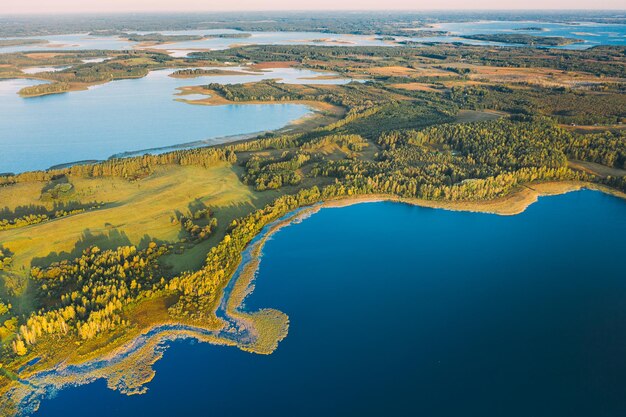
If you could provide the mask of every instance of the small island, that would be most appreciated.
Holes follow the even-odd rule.
[[[171,77],[176,78],[192,78],[206,76],[219,76],[242,75],[249,75],[249,73],[234,70],[214,68],[193,68],[187,69],[177,70],[170,75]]]
[[[130,41],[146,44],[157,45],[171,43],[193,41],[198,41],[212,39],[237,39],[248,38],[252,36],[250,33],[228,33],[218,34],[196,35],[164,35],[159,33],[141,34],[132,33],[132,34],[121,35],[125,37]]]
[[[129,34],[126,36],[128,40],[135,42],[146,43],[161,44],[173,42],[179,42],[201,40],[203,39],[203,36],[195,35],[165,35],[158,33],[142,34]]]
[[[225,33],[221,34],[213,34],[205,35],[204,38],[207,39],[239,39],[248,38],[252,37],[252,34],[248,33]]]
[[[514,28],[511,30],[520,31],[533,31],[537,32],[542,31],[540,32],[548,31],[545,28],[536,26],[529,26],[527,27]]]

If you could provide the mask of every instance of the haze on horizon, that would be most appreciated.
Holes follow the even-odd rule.
[[[465,0],[442,0],[435,2],[400,0],[390,0],[383,2],[379,0],[346,0],[339,2],[332,0],[322,0],[293,2],[286,0],[236,0],[224,2],[209,2],[205,0],[180,0],[173,3],[169,0],[98,0],[86,2],[85,0],[21,0],[17,2],[11,2],[0,7],[0,14],[29,14],[52,13],[58,14],[75,13],[109,13],[132,12],[193,12],[258,11],[297,11],[316,10],[320,11],[337,10],[452,10],[560,10],[576,10],[580,9],[595,10],[615,10],[626,9],[624,0],[604,0],[597,2],[586,0],[511,0],[507,2],[492,0],[475,0],[470,4]]]

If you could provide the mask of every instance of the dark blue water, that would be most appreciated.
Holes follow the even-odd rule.
[[[586,191],[542,199],[521,215],[509,217],[444,211],[390,203],[363,204],[341,209],[325,209],[305,221],[282,230],[266,245],[255,291],[248,300],[248,308],[275,307],[289,314],[291,323],[289,334],[272,356],[259,356],[231,348],[176,342],[156,366],[157,374],[146,395],[127,397],[106,389],[104,382],[61,391],[55,399],[43,402],[39,416],[314,416],[568,416],[626,416],[626,276],[624,269],[626,225],[626,202],[597,192]]]

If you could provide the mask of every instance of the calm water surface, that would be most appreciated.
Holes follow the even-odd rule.
[[[553,36],[580,39],[585,42],[557,47],[561,49],[583,49],[600,45],[626,45],[626,25],[590,23],[579,23],[575,24],[523,21],[514,22],[508,21],[483,21],[479,22],[445,23],[437,25],[438,29],[449,31],[453,35],[465,35],[505,33],[526,34],[538,36]],[[459,41],[477,44],[498,44],[494,43],[466,40],[458,37]],[[531,27],[543,29],[539,31],[518,30]]]
[[[465,22],[443,23],[436,25],[438,29],[449,31],[452,36],[417,38],[406,37],[401,39],[428,42],[460,42],[468,44],[502,45],[504,44],[468,40],[457,36],[461,35],[492,33],[524,33],[542,36],[561,36],[582,39],[584,43],[559,47],[571,49],[583,49],[598,45],[626,45],[626,25],[590,23],[570,24],[524,21],[481,21],[479,22]],[[167,35],[196,35],[251,33],[252,37],[245,38],[214,38],[197,41],[174,42],[150,47],[172,52],[176,56],[183,56],[192,50],[223,49],[242,44],[305,44],[357,46],[387,46],[391,44],[380,40],[375,36],[370,36],[312,32],[268,32],[242,31],[223,29],[203,30],[161,31],[159,33]],[[138,43],[115,37],[101,37],[84,34],[72,34],[68,35],[38,36],[31,38],[48,40],[49,44],[29,45],[22,45],[7,47],[0,47],[0,53],[7,52],[51,50],[74,50],[87,49],[122,50],[135,48]],[[545,29],[541,31],[519,31],[514,29],[524,28],[533,26]],[[149,32],[135,32],[143,35]]]
[[[209,144],[223,142],[230,136],[278,129],[310,113],[308,106],[295,104],[200,106],[176,101],[177,88],[211,83],[240,83],[272,78],[288,83],[327,84],[348,83],[349,79],[314,80],[310,79],[322,74],[311,71],[286,68],[243,75],[213,76],[184,79],[168,77],[172,70],[156,71],[141,79],[121,80],[93,87],[88,90],[31,98],[21,98],[16,94],[22,87],[39,83],[31,80],[0,80],[0,145],[3,151],[0,155],[0,172],[17,172],[48,168],[54,165],[84,160],[105,159],[117,153],[158,148],[204,140]]]
[[[299,43],[329,45],[339,43],[345,45],[385,45],[385,43],[368,36],[358,36],[339,34],[312,32],[246,32],[224,29],[215,29],[211,30],[197,30],[163,31],[157,32],[166,35],[188,35],[201,36],[215,34],[226,34],[249,33],[253,36],[246,38],[213,38],[197,41],[191,41],[175,42],[164,45],[157,45],[156,48],[168,50],[187,49],[224,49],[236,44],[295,44]],[[70,34],[68,35],[38,36],[29,37],[25,39],[37,39],[48,40],[46,44],[23,45],[0,47],[0,53],[54,50],[79,50],[83,49],[122,50],[131,49],[139,44],[134,42],[114,36],[107,37],[93,36],[86,34]],[[146,34],[155,32],[140,32],[128,31],[133,33]],[[0,38],[1,39],[14,39],[12,38]]]
[[[131,49],[135,43],[115,37],[106,37],[90,36],[87,34],[68,34],[64,35],[36,36],[24,38],[26,39],[35,39],[46,40],[49,42],[44,44],[22,45],[4,47],[0,47],[0,53],[21,52],[57,50],[81,50],[85,49],[108,50],[122,50]],[[1,38],[4,39],[14,39],[12,38]]]
[[[104,382],[61,391],[55,399],[44,401],[37,417],[103,416],[344,416],[502,416],[597,417],[626,415],[626,282],[623,259],[626,231],[626,202],[597,192],[587,191],[542,199],[521,215],[509,217],[444,211],[390,203],[369,203],[338,209],[324,209],[303,222],[281,230],[265,247],[256,289],[247,302],[248,309],[274,307],[290,315],[290,333],[272,356],[259,356],[231,348],[175,342],[156,366],[157,373],[146,395],[127,397],[107,389]]]

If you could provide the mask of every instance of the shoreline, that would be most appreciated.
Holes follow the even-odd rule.
[[[146,154],[158,154],[181,150],[224,145],[240,143],[268,133],[281,134],[286,134],[298,129],[308,122],[314,123],[313,129],[324,124],[315,122],[319,119],[331,114],[338,120],[347,113],[342,107],[319,101],[309,100],[285,100],[281,101],[259,100],[237,102],[225,99],[211,90],[206,90],[201,86],[189,86],[176,88],[180,92],[174,95],[174,100],[193,105],[219,106],[228,105],[261,105],[294,104],[308,106],[311,111],[299,118],[293,120],[278,129],[253,132],[207,138],[160,147],[140,149],[133,151],[124,151],[112,154],[105,159],[92,159],[63,162],[46,168],[16,172],[0,173],[0,176],[13,176],[31,172],[41,172],[68,168],[72,166],[95,164],[113,159],[134,157]],[[45,93],[34,95],[19,95],[25,99],[57,94],[62,94],[89,89],[92,85],[100,85],[108,82],[97,82],[97,83],[74,85],[67,91]],[[189,100],[184,97],[193,94],[202,94],[207,98],[196,100]],[[16,79],[25,79],[44,80],[35,77],[16,77]]]
[[[508,216],[520,214],[542,197],[561,195],[567,193],[587,189],[601,192],[626,200],[626,193],[601,185],[587,182],[575,181],[548,181],[521,186],[506,196],[490,200],[465,200],[459,201],[429,200],[413,198],[404,198],[380,194],[336,198],[323,202],[322,206],[328,208],[339,208],[361,203],[376,202],[397,202],[427,208]]]
[[[457,202],[399,198],[387,195],[348,196],[331,199],[295,209],[265,226],[249,243],[242,253],[242,258],[236,270],[223,287],[216,313],[217,318],[224,326],[206,327],[171,321],[151,324],[136,335],[108,351],[104,346],[97,356],[89,357],[83,361],[69,358],[48,369],[35,370],[37,363],[26,369],[25,375],[20,377],[19,384],[2,393],[12,399],[19,399],[20,409],[26,409],[48,395],[47,389],[54,391],[69,385],[80,385],[105,378],[108,387],[127,394],[142,393],[144,385],[154,377],[153,364],[161,358],[170,341],[190,338],[218,345],[228,345],[259,354],[272,354],[279,342],[287,336],[290,319],[282,312],[272,309],[249,311],[245,309],[245,300],[253,291],[265,243],[283,228],[299,222],[325,208],[340,208],[358,204],[388,201],[438,209],[507,215],[521,214],[540,197],[558,195],[585,189],[597,190],[626,200],[626,194],[606,187],[584,182],[568,181],[564,182],[545,182],[523,186],[506,196],[497,199],[484,201],[461,201]]]
[[[77,165],[86,165],[99,163],[114,159],[130,158],[150,154],[160,154],[182,150],[186,150],[207,147],[214,147],[235,144],[251,140],[268,133],[279,134],[286,134],[297,128],[303,123],[321,116],[321,113],[327,111],[326,103],[310,101],[274,102],[249,102],[241,103],[233,102],[228,104],[238,105],[255,104],[253,105],[266,104],[300,104],[311,108],[313,111],[297,119],[291,121],[283,127],[277,129],[271,130],[214,137],[162,147],[149,148],[133,151],[128,151],[116,153],[103,160],[84,160],[68,162],[55,165],[43,170],[48,171],[58,169],[62,169]],[[327,105],[333,108],[338,113],[340,108],[337,106]],[[189,104],[195,104],[186,100],[181,100]],[[21,172],[11,175],[18,175],[25,172]],[[199,105],[204,105],[204,103],[196,103]],[[37,172],[35,171],[24,171],[27,172]]]

